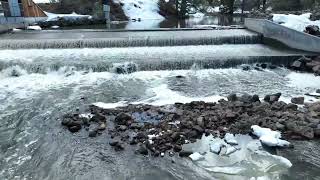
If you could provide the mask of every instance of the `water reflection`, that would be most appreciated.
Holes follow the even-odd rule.
[[[181,20],[181,19],[172,18],[168,18],[164,20],[151,20],[129,21],[124,21],[120,22],[114,21],[111,25],[111,29],[115,30],[116,29],[143,29],[166,28],[189,28],[200,27],[204,25],[226,26],[233,25],[242,25],[244,21],[244,17],[242,16],[237,15],[233,16],[219,15],[214,15],[216,16],[206,16],[198,18],[193,17],[186,19]],[[75,27],[66,27],[63,29],[106,29],[107,27],[106,25],[102,24],[100,25],[79,26]]]

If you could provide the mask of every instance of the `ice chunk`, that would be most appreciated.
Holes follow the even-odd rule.
[[[230,146],[229,147],[228,146],[225,154],[228,155],[229,155],[237,151],[238,149],[236,147]]]
[[[214,143],[210,144],[210,152],[217,154],[219,154],[223,145],[223,143],[219,142]]]
[[[194,153],[189,156],[193,161],[198,161],[206,159],[204,157],[204,156],[197,152]]]
[[[279,139],[281,138],[281,133],[278,131],[272,131],[271,129],[267,128],[263,128],[257,125],[250,126],[253,131],[253,134],[257,136],[262,143],[268,146],[275,147],[275,146],[284,147],[288,146],[291,144],[287,141]]]
[[[227,143],[233,145],[237,145],[238,144],[237,140],[236,140],[234,135],[229,133],[226,133],[225,137],[224,138]]]

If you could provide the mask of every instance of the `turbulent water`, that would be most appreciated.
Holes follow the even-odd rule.
[[[105,65],[105,61],[115,63],[112,59],[117,58],[121,59],[120,54],[124,54],[123,60],[130,57],[147,57],[144,59],[162,57],[157,48],[151,48],[148,55],[139,49],[126,49],[110,51],[106,49],[52,50],[6,50],[0,51],[0,120],[0,179],[162,179],[213,179],[218,177],[213,173],[209,173],[187,159],[173,158],[176,163],[171,163],[171,157],[160,158],[156,159],[134,155],[134,149],[127,147],[125,152],[115,152],[108,144],[108,135],[104,134],[94,139],[88,138],[86,133],[72,134],[61,127],[59,119],[65,113],[75,111],[78,107],[80,112],[84,112],[89,104],[97,102],[109,103],[113,105],[131,103],[145,103],[157,105],[170,104],[176,102],[189,102],[195,100],[216,101],[232,92],[264,95],[279,92],[283,92],[283,100],[287,101],[291,97],[320,89],[319,78],[312,75],[292,72],[284,68],[279,68],[272,70],[253,70],[245,71],[240,68],[216,69],[207,69],[203,66],[186,66],[177,70],[161,70],[162,68],[145,68],[138,62],[139,58],[132,60],[140,66],[137,71],[131,74],[117,74],[108,69],[92,70],[91,65],[98,68]],[[284,153],[294,164],[293,169],[283,175],[282,179],[319,178],[319,157],[318,142],[308,142],[309,151],[304,151],[305,146],[297,146],[296,150]],[[183,48],[173,51],[161,51],[169,54],[163,56],[174,56],[176,65],[183,64],[184,59],[191,60],[198,55]],[[209,48],[198,48],[201,53],[205,51],[210,54]],[[34,64],[42,64],[39,71],[35,70]],[[87,63],[86,68],[73,68]],[[308,171],[303,165],[308,165]],[[248,62],[242,59],[242,63]],[[155,69],[160,71],[150,71]],[[219,179],[224,176],[219,175]]]

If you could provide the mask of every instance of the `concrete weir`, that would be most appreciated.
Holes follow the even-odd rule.
[[[173,46],[196,45],[208,45],[231,44],[257,44],[261,43],[261,35],[244,29],[224,30],[185,30],[155,30],[133,31],[115,31],[93,30],[63,30],[55,31],[25,32],[21,32],[9,33],[0,35],[0,49],[46,49],[51,48],[55,49],[68,48],[94,48],[117,47],[132,47],[155,46]]]

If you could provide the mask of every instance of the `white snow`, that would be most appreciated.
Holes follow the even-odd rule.
[[[86,19],[90,19],[93,17],[89,15],[81,15],[74,12],[70,14],[57,14],[53,13],[45,12],[48,17],[49,18],[45,21],[56,21],[60,19],[60,18],[64,18],[66,20],[73,20]]]
[[[197,152],[194,153],[189,156],[191,159],[191,160],[196,161],[204,160],[204,156]]]
[[[158,0],[114,0],[114,3],[122,3],[123,5],[122,7],[125,14],[129,19],[136,19],[136,20],[140,19],[144,20],[145,19],[164,19],[164,17],[159,14]]]
[[[310,19],[311,13],[305,13],[307,14],[298,15],[288,14],[290,15],[280,14],[273,14],[273,21],[289,28],[294,29],[298,31],[304,31],[306,26],[311,25],[315,25],[320,26],[320,20],[315,21],[311,21]]]
[[[35,30],[40,31],[43,29],[39,26],[35,25],[31,26],[27,26],[27,30]]]
[[[253,134],[257,136],[262,143],[268,146],[274,147],[272,146],[286,147],[290,145],[291,144],[287,141],[280,139],[281,137],[281,133],[278,131],[274,131],[268,128],[263,128],[257,125],[250,126],[253,131]]]

